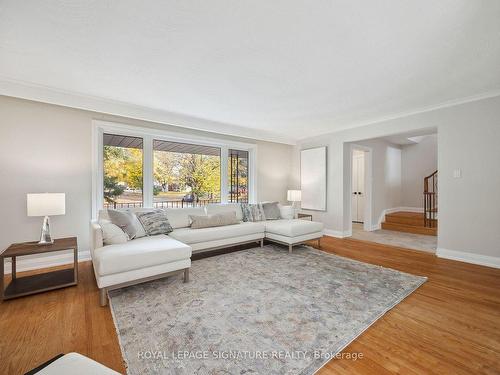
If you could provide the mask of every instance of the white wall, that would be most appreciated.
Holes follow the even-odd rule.
[[[184,135],[196,134],[258,144],[257,191],[259,200],[285,201],[292,148],[286,145],[217,135],[157,124],[138,121],[91,112],[7,97],[0,95],[0,195],[3,218],[0,236],[0,252],[11,243],[38,239],[42,218],[26,217],[26,192],[66,192],[66,215],[51,217],[53,237],[78,235],[79,247],[83,255],[89,248],[89,221],[91,217],[91,151],[91,123],[93,119],[107,120],[174,131]]]
[[[402,169],[401,180],[401,205],[405,207],[412,207],[423,208],[423,200],[424,178],[437,170],[438,162],[437,148],[438,144],[437,134],[427,135],[420,143],[401,146],[401,163]]]
[[[371,219],[372,227],[378,224],[380,216],[384,210],[401,206],[401,151],[400,146],[392,144],[382,139],[372,139],[374,140],[359,141],[351,143],[347,143],[343,146],[350,149],[351,145],[359,145],[367,147],[372,150],[372,215]],[[345,157],[344,161],[345,169],[350,168],[350,159]]]
[[[350,225],[348,215],[343,215],[348,210],[350,198],[349,185],[343,171],[345,155],[343,146],[345,142],[381,137],[394,134],[401,134],[420,129],[438,128],[438,153],[439,185],[439,210],[438,247],[463,253],[472,253],[476,259],[483,258],[500,266],[500,205],[496,196],[500,188],[500,169],[497,164],[500,159],[500,96],[482,100],[408,116],[305,140],[299,143],[294,150],[291,184],[298,184],[300,171],[297,164],[300,159],[300,149],[323,145],[328,145],[328,208],[326,213],[314,213],[314,219],[324,221],[326,228],[335,233],[344,233]],[[462,168],[464,177],[454,180],[452,174],[454,168]],[[349,199],[343,199],[347,195]]]

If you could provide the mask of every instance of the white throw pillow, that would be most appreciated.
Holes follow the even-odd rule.
[[[285,206],[279,205],[281,219],[293,219],[295,215],[295,211],[293,207],[291,206]]]
[[[122,244],[127,242],[129,239],[126,233],[116,225],[111,223],[110,221],[105,220],[101,220],[99,223],[102,229],[103,239],[104,246],[105,245]]]

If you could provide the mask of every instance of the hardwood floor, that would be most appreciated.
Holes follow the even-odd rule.
[[[344,353],[362,353],[363,357],[355,361],[348,359],[332,360],[317,373],[324,375],[336,374],[500,374],[500,270],[441,259],[423,252],[404,250],[389,246],[356,240],[325,237],[322,241],[322,250],[358,260],[428,277],[429,281],[381,318],[345,349]],[[98,293],[90,262],[80,263],[80,280],[78,286],[0,303],[0,374],[21,374],[60,353],[76,351],[88,356],[120,372],[124,371],[119,345],[109,308],[101,308],[98,304]]]

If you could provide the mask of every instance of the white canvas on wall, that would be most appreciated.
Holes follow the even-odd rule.
[[[301,150],[301,186],[302,196],[301,207],[304,209],[326,211],[327,168],[326,147],[319,147],[316,148]]]

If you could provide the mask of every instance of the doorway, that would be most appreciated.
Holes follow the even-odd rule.
[[[365,220],[365,199],[366,195],[365,180],[365,152],[358,149],[353,149],[352,156],[352,180],[351,184],[352,196],[351,207],[352,223],[359,223],[363,224]]]
[[[366,231],[373,231],[372,224],[372,171],[373,149],[367,146],[353,143],[351,143],[349,149],[349,166],[348,189],[349,198],[346,197],[345,203],[349,205],[347,209],[351,212],[347,222],[349,226],[349,231],[352,236],[353,227]],[[346,199],[350,200],[349,204]]]

